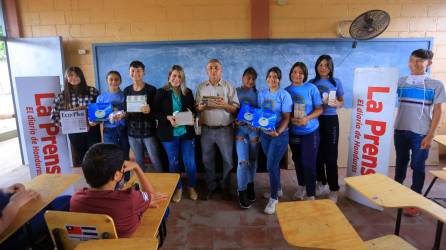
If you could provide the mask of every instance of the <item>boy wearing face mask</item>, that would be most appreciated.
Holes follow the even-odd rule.
[[[433,54],[430,50],[419,49],[412,52],[408,64],[410,71],[410,75],[399,79],[398,84],[398,100],[399,104],[398,113],[395,123],[394,142],[396,153],[396,159],[395,180],[402,184],[406,176],[407,168],[410,159],[410,166],[413,171],[411,190],[421,194],[425,177],[425,162],[428,156],[430,146],[441,116],[441,104],[446,102],[446,97],[443,82],[428,77],[426,70],[432,63]],[[421,212],[415,208],[405,208],[404,214],[410,216],[416,216]]]
[[[157,193],[138,164],[134,162],[124,160],[124,153],[118,145],[114,144],[109,144],[99,143],[92,146],[87,152],[82,163],[82,168],[86,181],[90,186],[90,188],[86,188],[75,193],[70,200],[70,211],[86,213],[106,214],[112,217],[116,227],[117,233],[119,238],[128,237],[134,233],[139,225],[143,214],[149,207],[157,207],[159,202],[167,198],[166,194],[161,193]],[[138,178],[140,185],[140,190],[136,190],[132,188],[124,190],[116,190],[115,188],[118,182],[122,180],[125,172],[133,172]]]

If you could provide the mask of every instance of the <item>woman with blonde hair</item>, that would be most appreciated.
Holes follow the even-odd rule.
[[[167,154],[169,163],[169,172],[176,173],[180,173],[180,167],[179,160],[181,151],[182,160],[184,164],[188,179],[188,186],[189,196],[192,200],[196,200],[198,195],[195,190],[196,180],[195,145],[195,134],[193,124],[189,125],[178,125],[174,113],[181,112],[190,111],[195,114],[193,93],[190,89],[186,87],[186,80],[184,71],[182,67],[178,65],[173,65],[168,75],[168,82],[161,88],[157,92],[155,99],[155,109],[154,111],[156,119],[158,119],[157,134]],[[175,202],[180,202],[182,195],[182,184],[180,179],[172,199]]]

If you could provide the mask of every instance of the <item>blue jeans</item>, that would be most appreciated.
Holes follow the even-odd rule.
[[[235,141],[237,155],[238,159],[237,174],[237,181],[238,191],[243,191],[247,189],[247,184],[254,182],[257,166],[258,147],[259,137],[259,132],[245,125],[246,126],[238,126],[235,135]]]
[[[136,161],[146,173],[147,169],[144,164],[143,155],[144,157],[144,145],[147,150],[149,157],[156,172],[162,172],[163,170],[162,164],[160,158],[160,153],[158,147],[158,142],[156,137],[154,136],[142,138],[137,138],[129,136],[129,143],[131,148],[135,155]]]
[[[263,132],[260,133],[260,139],[262,148],[266,156],[267,160],[267,169],[269,173],[270,185],[271,198],[278,199],[278,191],[280,187],[280,162],[283,156],[288,148],[289,139],[289,135],[288,131],[285,131],[277,137],[272,137],[268,135]]]
[[[167,154],[169,163],[169,172],[174,173],[180,173],[180,166],[179,162],[180,156],[180,149],[182,158],[184,164],[188,179],[188,187],[195,187],[196,183],[196,173],[195,150],[195,143],[194,139],[182,139],[184,138],[174,136],[171,141],[163,141],[162,144]],[[177,189],[182,188],[182,183],[180,179],[177,185]]]
[[[427,149],[420,149],[421,143],[425,136],[423,135],[404,130],[394,130],[394,142],[396,153],[396,164],[395,175],[394,179],[400,183],[404,182],[406,176],[407,168],[410,159],[410,167],[412,168],[413,172],[411,189],[416,192],[421,194],[424,183],[425,177],[425,162],[428,156],[429,150]]]
[[[119,127],[110,128],[104,127],[103,134],[104,143],[109,143],[119,145],[123,151],[124,152],[125,160],[129,160],[129,148],[130,150],[129,139],[127,133],[127,128],[122,126],[117,126]]]
[[[292,158],[295,165],[296,174],[299,186],[306,186],[307,197],[315,196],[316,182],[316,162],[318,151],[320,138],[319,135],[319,130],[317,130],[305,135],[290,135],[290,146],[292,153]]]

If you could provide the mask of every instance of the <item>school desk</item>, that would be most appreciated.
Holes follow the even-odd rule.
[[[167,194],[167,200],[160,202],[158,208],[151,208],[147,209],[142,218],[141,223],[131,238],[156,238],[158,231],[158,229],[165,230],[165,223],[163,222],[163,218],[179,180],[179,174],[169,173],[145,173],[150,182],[154,187],[157,192],[162,192]],[[160,233],[161,237],[165,236],[165,231]],[[162,245],[164,238],[160,238],[160,244]],[[135,178],[131,178],[129,182],[130,183],[135,180]]]
[[[298,247],[307,248],[336,249],[367,249],[365,244],[334,202],[325,198],[324,200],[289,202],[280,202],[277,207],[277,216],[284,238],[290,245]]]
[[[446,135],[438,135],[434,136],[433,140],[437,142],[439,144],[443,146],[446,146]]]
[[[144,238],[134,238],[136,239],[128,238],[124,238],[120,239],[114,239],[92,240],[86,241],[78,245],[75,250],[119,250],[125,249],[126,250],[138,250],[142,249],[147,250],[153,250],[158,249],[158,242],[156,239]]]
[[[424,195],[426,198],[434,184],[438,178],[442,179],[442,180],[446,181],[446,171],[444,170],[433,170],[429,171],[434,177],[428,187]]]
[[[26,189],[32,189],[36,191],[40,194],[39,198],[30,201],[21,208],[12,224],[2,233],[0,235],[0,244],[5,240],[17,230],[24,225],[40,211],[48,205],[59,195],[80,178],[80,175],[76,174],[43,174],[38,176],[37,176],[28,182],[23,183]]]
[[[303,201],[279,203],[277,209],[277,215],[282,232],[287,242],[291,245],[305,249],[309,248],[328,249],[357,249],[390,250],[398,249],[401,250],[417,250],[414,247],[396,235],[387,235],[364,242],[359,236],[352,226],[334,202],[330,200],[326,199],[325,200]]]
[[[380,173],[350,177],[346,177],[345,180],[346,184],[364,196],[373,203],[379,206],[387,208],[397,208],[398,211],[395,230],[395,234],[398,235],[400,228],[402,213],[402,208],[411,207],[416,207],[420,209],[434,217],[438,220],[434,246],[433,249],[439,249],[443,226],[446,221],[446,209],[390,178]]]

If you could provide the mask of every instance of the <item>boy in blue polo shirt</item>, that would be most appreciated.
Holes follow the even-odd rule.
[[[412,52],[408,64],[411,74],[407,76],[400,78],[398,82],[398,99],[399,103],[398,114],[395,122],[394,141],[396,153],[396,159],[395,180],[402,184],[406,176],[407,168],[410,159],[410,166],[413,171],[411,190],[421,194],[425,178],[425,162],[428,156],[430,145],[441,116],[441,104],[446,102],[446,97],[443,82],[430,78],[426,73],[427,67],[431,65],[431,61],[433,56],[433,52],[423,49],[419,49]],[[420,213],[418,209],[414,208],[408,208],[404,210],[404,214],[410,216],[416,216]]]

